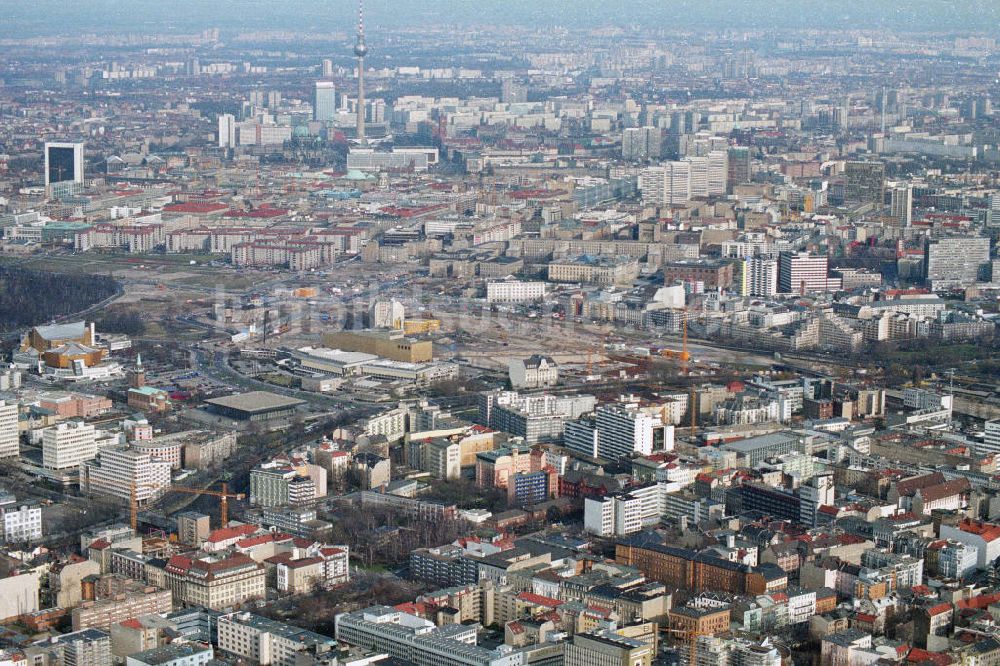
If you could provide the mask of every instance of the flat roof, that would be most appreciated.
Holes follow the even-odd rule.
[[[721,448],[732,451],[741,452],[749,452],[768,447],[781,445],[794,442],[798,440],[797,436],[786,431],[781,431],[726,443]]]
[[[306,401],[265,391],[251,391],[244,393],[206,400],[206,403],[216,406],[248,412],[261,412],[304,405]]]
[[[297,349],[295,354],[304,360],[313,359],[345,365],[357,364],[377,360],[379,356],[360,352],[353,352],[323,347],[307,347]]]

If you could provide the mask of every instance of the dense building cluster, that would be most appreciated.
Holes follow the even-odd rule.
[[[1000,663],[1000,337],[1000,193],[996,26],[916,32],[899,20],[794,29],[656,25],[548,27],[539,12],[528,25],[454,28],[438,18],[367,23],[362,7],[350,31],[255,29],[241,20],[189,34],[175,25],[129,33],[7,34],[0,66],[0,564],[0,666],[338,666],[751,666],[990,665]]]

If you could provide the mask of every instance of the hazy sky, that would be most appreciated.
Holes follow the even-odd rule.
[[[445,23],[500,23],[568,26],[641,23],[645,26],[755,28],[777,27],[852,28],[891,27],[904,30],[951,30],[1000,32],[1000,0],[638,0],[627,3],[604,0],[366,0],[367,12],[373,25]],[[356,1],[350,0],[0,0],[0,37],[75,32],[101,32],[131,30],[176,32],[211,27],[224,28],[327,30],[348,28],[354,21]]]

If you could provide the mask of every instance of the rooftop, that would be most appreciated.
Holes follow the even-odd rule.
[[[216,406],[248,412],[262,412],[279,409],[293,407],[305,404],[303,400],[288,397],[265,391],[251,391],[246,393],[238,394],[207,400],[206,403]]]
[[[151,666],[157,666],[163,664],[172,664],[183,658],[202,654],[206,652],[214,654],[213,650],[210,646],[193,643],[169,644],[129,655],[129,664],[134,662]]]
[[[35,327],[35,332],[41,337],[47,340],[59,340],[82,337],[86,329],[86,323],[82,321],[63,324],[57,324]]]

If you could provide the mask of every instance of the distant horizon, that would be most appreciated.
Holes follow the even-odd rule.
[[[597,0],[510,0],[489,4],[471,0],[366,0],[366,13],[373,27],[399,28],[404,26],[455,25],[565,26],[575,28],[640,25],[650,29],[796,30],[809,29],[844,30],[868,30],[885,29],[900,32],[958,32],[996,34],[1000,31],[1000,2],[949,3],[938,0],[911,0],[905,4],[887,0],[824,2],[817,0],[677,0],[673,2],[640,0],[624,5]],[[70,33],[161,32],[173,34],[215,28],[226,30],[255,30],[342,31],[350,29],[356,21],[356,0],[174,0],[168,3],[150,0],[35,0],[29,3],[7,3],[0,39],[58,35]]]

